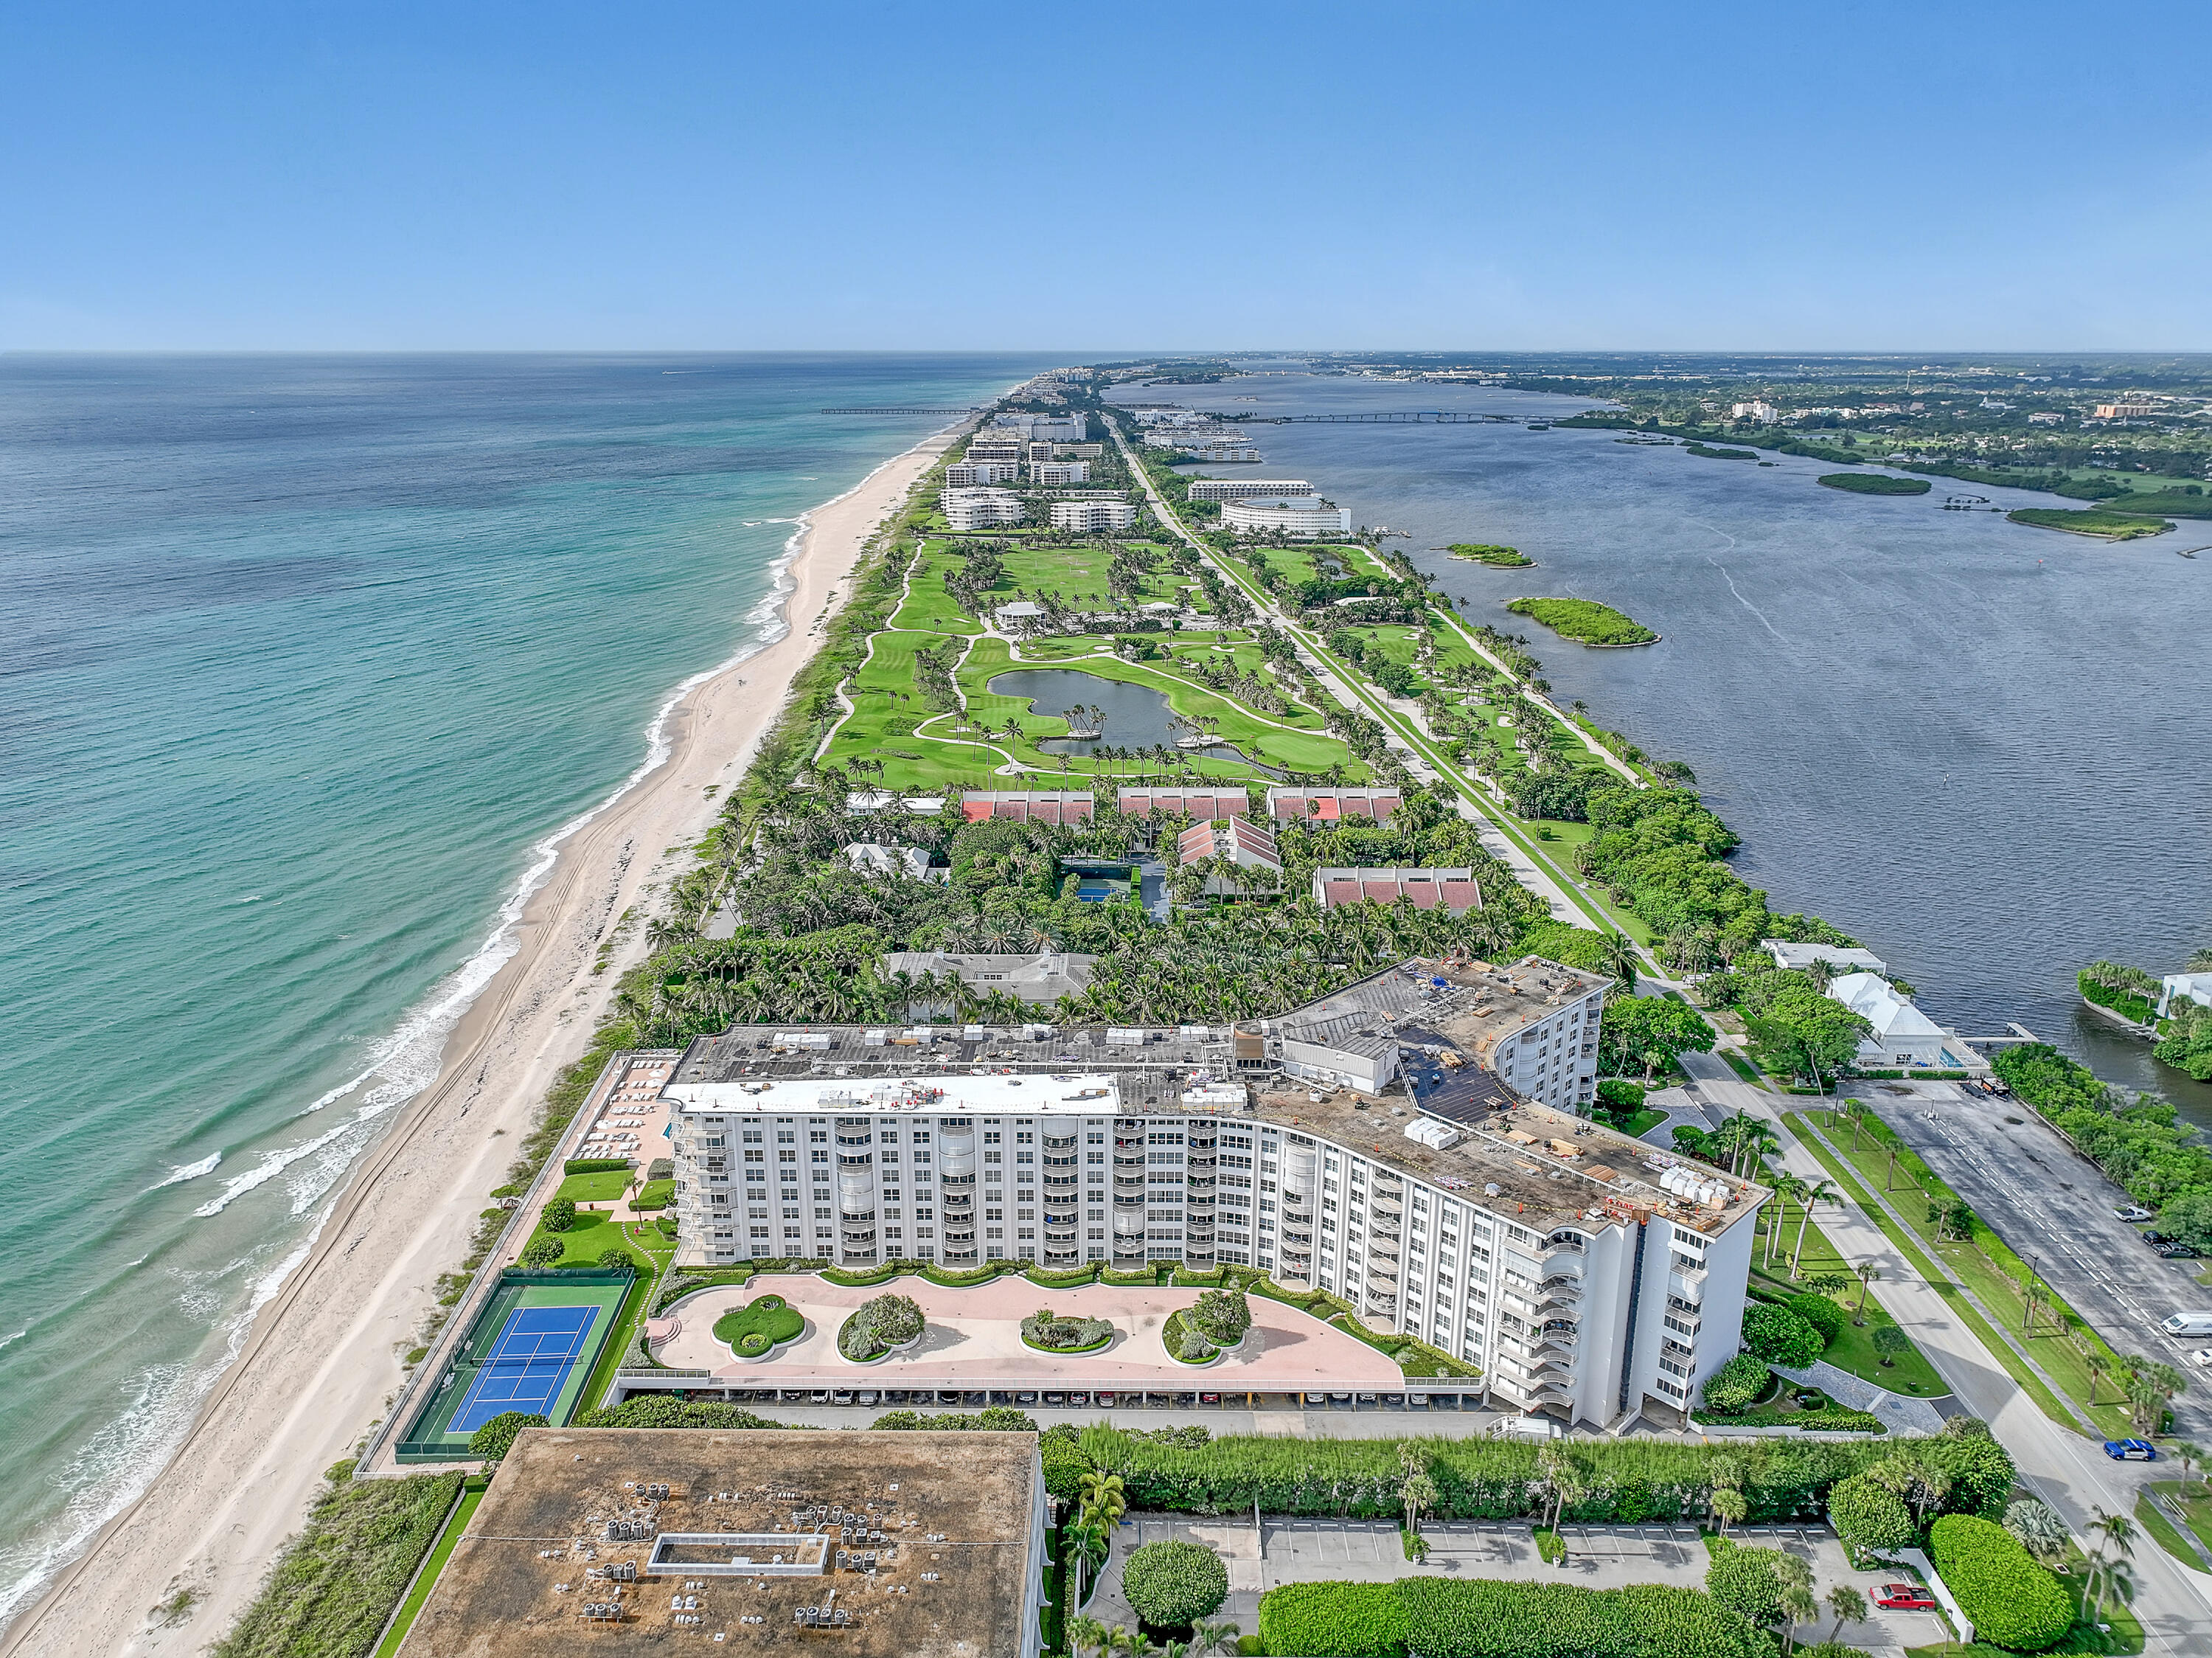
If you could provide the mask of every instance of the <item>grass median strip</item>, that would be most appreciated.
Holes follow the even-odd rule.
[[[2065,1403],[1972,1304],[1964,1291],[1939,1266],[1859,1179],[1846,1160],[1829,1144],[1802,1112],[1784,1112],[1784,1120],[1877,1227],[1921,1274],[1929,1288],[1947,1300],[1984,1345],[2055,1423],[2078,1432],[2083,1424],[2080,1412]]]
[[[1842,1124],[1831,1109],[1825,1112],[1836,1152],[1852,1163],[1870,1189],[1879,1179],[1886,1187],[1903,1175],[1911,1185],[1890,1194],[1901,1216],[1929,1253],[1995,1317],[2027,1314],[2027,1283],[2035,1283],[2036,1325],[2022,1339],[2034,1342],[2033,1360],[2050,1381],[2089,1414],[2102,1433],[2115,1436],[2135,1432],[2118,1399],[2095,1399],[2100,1377],[2106,1390],[2118,1394],[2118,1356],[2089,1322],[2033,1275],[2028,1264],[1977,1215],[1972,1218],[1965,1240],[1945,1234],[1936,1214],[1971,1210],[1887,1125],[1869,1112],[1857,1125],[1864,1130],[1856,1148],[1842,1143]]]

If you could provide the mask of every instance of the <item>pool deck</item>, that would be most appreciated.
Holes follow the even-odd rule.
[[[910,1387],[1006,1386],[1282,1393],[1332,1388],[1398,1389],[1405,1385],[1399,1368],[1388,1356],[1298,1309],[1259,1296],[1248,1297],[1254,1323],[1243,1344],[1207,1366],[1188,1366],[1168,1356],[1158,1333],[1168,1314],[1194,1304],[1201,1289],[1096,1285],[1053,1290],[1012,1276],[969,1289],[949,1288],[912,1276],[867,1288],[838,1286],[811,1275],[767,1275],[743,1285],[704,1289],[672,1308],[680,1329],[654,1350],[664,1366],[710,1371],[720,1383],[763,1387],[805,1386]],[[921,1307],[929,1327],[915,1349],[868,1365],[848,1362],[836,1351],[836,1332],[854,1308],[884,1292],[909,1295]],[[768,1360],[740,1363],[711,1331],[720,1314],[766,1292],[781,1295],[809,1321],[805,1333]],[[1052,1356],[1030,1348],[1020,1339],[1019,1320],[1045,1306],[1068,1316],[1106,1319],[1117,1331],[1107,1349],[1086,1354]]]

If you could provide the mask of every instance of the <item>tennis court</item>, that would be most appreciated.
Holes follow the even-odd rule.
[[[396,1454],[402,1462],[448,1460],[466,1455],[467,1441],[479,1426],[509,1411],[542,1416],[562,1426],[580,1406],[584,1384],[617,1327],[634,1277],[629,1270],[577,1269],[544,1271],[509,1268],[470,1327],[449,1365],[414,1415]]]
[[[601,1309],[594,1306],[518,1308],[509,1316],[494,1349],[448,1425],[449,1433],[471,1432],[495,1416],[510,1411],[546,1415],[584,1349]]]

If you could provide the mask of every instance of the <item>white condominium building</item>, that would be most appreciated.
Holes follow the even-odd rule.
[[[994,426],[1017,433],[1027,442],[1081,442],[1087,438],[1087,418],[1084,414],[1049,415],[1018,412],[999,414],[994,418]]]
[[[1136,521],[1137,509],[1133,503],[1118,500],[1078,500],[1054,502],[1051,506],[1051,523],[1054,528],[1081,532],[1112,531],[1130,528]]]
[[[1020,497],[1009,491],[988,488],[945,489],[940,495],[940,503],[951,528],[957,533],[990,527],[1018,525],[1024,521],[1025,506]]]
[[[1026,441],[1017,433],[1000,434],[987,432],[977,435],[969,444],[964,453],[964,459],[969,461],[1000,461],[1018,464],[1026,459]]]
[[[1347,535],[1352,528],[1350,510],[1327,503],[1320,497],[1309,496],[1226,502],[1223,509],[1223,522],[1227,528],[1243,533],[1279,530],[1294,537],[1308,538]]]
[[[948,465],[945,481],[947,487],[961,489],[1002,485],[1018,481],[1020,467],[1018,463],[1012,460],[977,460],[971,459]]]
[[[1238,480],[1197,479],[1191,482],[1188,493],[1190,499],[1222,502],[1263,497],[1278,498],[1310,497],[1314,494],[1313,486],[1304,479],[1255,479]]]
[[[1485,1071],[1483,1087],[1400,1113],[1269,1070],[1255,1036],[1218,1027],[1094,1028],[1033,1027],[743,1027],[692,1044],[668,1086],[682,1262],[708,1265],[799,1257],[860,1269],[892,1258],[964,1266],[994,1259],[1249,1266],[1344,1297],[1368,1320],[1411,1333],[1483,1368],[1494,1399],[1604,1425],[1650,1403],[1685,1410],[1702,1381],[1737,1351],[1755,1212],[1765,1192],[1525,1099]]]
[[[1029,467],[1031,485],[1041,487],[1075,485],[1087,483],[1090,479],[1090,463],[1083,460],[1056,461],[1048,460],[1031,461]]]

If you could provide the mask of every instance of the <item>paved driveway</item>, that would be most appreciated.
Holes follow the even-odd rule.
[[[1154,1514],[1131,1515],[1115,1539],[1113,1557],[1086,1611],[1107,1624],[1135,1628],[1137,1620],[1121,1592],[1121,1564],[1137,1546],[1176,1537],[1194,1541],[1221,1555],[1228,1571],[1231,1594],[1219,1615],[1254,1632],[1260,1595],[1278,1584],[1321,1581],[1383,1582],[1413,1576],[1534,1581],[1547,1578],[1599,1589],[1651,1582],[1702,1588],[1711,1555],[1694,1526],[1566,1527],[1567,1558],[1556,1567],[1541,1564],[1528,1524],[1510,1522],[1430,1521],[1422,1529],[1431,1545],[1427,1561],[1419,1565],[1404,1560],[1397,1526],[1388,1521],[1264,1518],[1256,1532],[1251,1515],[1205,1519]],[[1821,1528],[1754,1527],[1731,1533],[1743,1545],[1784,1549],[1812,1564],[1818,1594],[1841,1582],[1868,1594],[1899,1573],[1853,1571],[1832,1534]],[[1944,1639],[1945,1632],[1935,1614],[1877,1612],[1869,1622],[1846,1625],[1839,1638],[1863,1649],[1922,1646]],[[1803,1639],[1826,1639],[1829,1618],[1800,1631]]]

